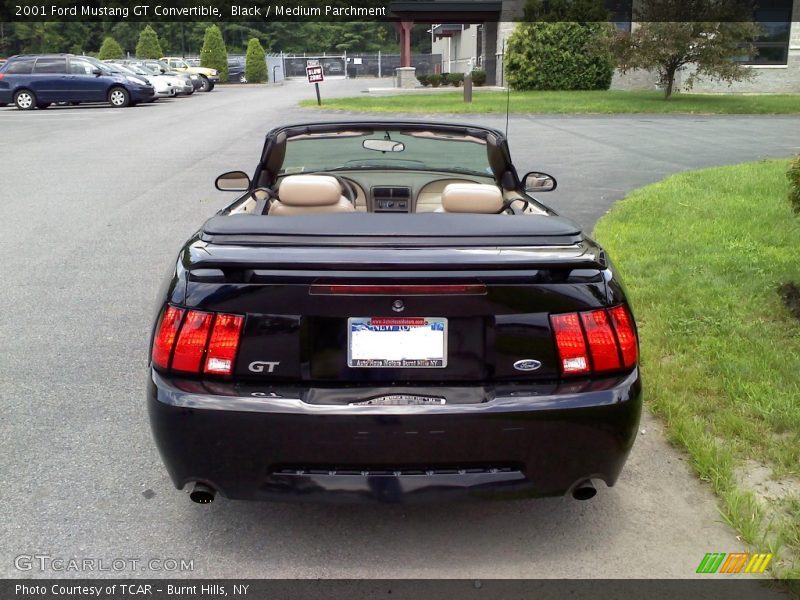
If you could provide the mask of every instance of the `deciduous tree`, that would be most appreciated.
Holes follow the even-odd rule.
[[[655,70],[664,88],[665,99],[669,99],[674,91],[676,74],[686,68],[690,75],[683,81],[684,89],[691,89],[696,81],[704,77],[721,80],[730,83],[750,79],[754,76],[753,71],[735,60],[740,57],[751,56],[756,52],[752,42],[760,35],[761,29],[753,20],[752,4],[739,0],[648,0],[641,5],[635,18],[638,22],[630,32],[618,32],[611,38],[610,48],[622,73],[636,69]]]

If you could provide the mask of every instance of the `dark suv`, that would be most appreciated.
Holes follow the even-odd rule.
[[[13,102],[20,110],[43,109],[55,102],[79,103],[84,102],[107,102],[115,107],[123,107],[150,100],[155,94],[154,88],[145,80],[137,77],[114,73],[85,57],[67,54],[49,54],[45,55],[19,55],[11,57],[0,69],[0,107]]]

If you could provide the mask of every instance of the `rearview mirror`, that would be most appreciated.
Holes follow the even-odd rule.
[[[218,176],[215,182],[216,188],[221,191],[247,191],[250,186],[250,180],[248,175],[242,171],[231,171]]]
[[[539,172],[530,172],[524,176],[524,187],[526,192],[531,192],[533,193],[554,191],[557,187],[557,181],[553,176]]]
[[[367,139],[362,142],[362,147],[366,149],[383,152],[402,152],[405,148],[404,144],[401,142],[385,139]]]
[[[92,71],[93,74],[97,76],[102,75],[102,73],[101,69],[97,68],[93,68]]]

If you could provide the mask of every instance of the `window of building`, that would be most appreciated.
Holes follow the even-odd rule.
[[[755,13],[755,19],[760,25],[762,29],[762,35],[753,43],[758,53],[753,57],[746,57],[739,61],[745,64],[762,65],[787,65],[792,19],[792,10],[793,0],[759,0]]]

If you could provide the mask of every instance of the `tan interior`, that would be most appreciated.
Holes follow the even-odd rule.
[[[498,187],[494,185],[469,183],[452,183],[445,186],[441,195],[442,207],[435,212],[460,213],[499,214],[504,208],[503,196]]]
[[[269,215],[281,216],[320,213],[353,212],[355,209],[352,203],[342,195],[341,185],[336,178],[324,175],[291,175],[282,179],[278,191],[278,197],[269,208]]]

